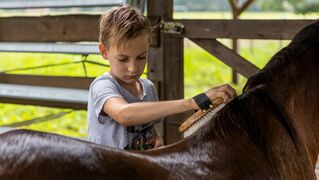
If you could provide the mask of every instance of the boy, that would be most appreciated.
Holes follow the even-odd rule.
[[[147,79],[140,78],[144,70],[147,60],[147,56],[151,35],[150,24],[140,11],[132,7],[125,5],[125,6],[113,8],[100,17],[100,39],[99,50],[103,58],[109,61],[110,70],[94,80],[90,87],[88,106],[88,126],[89,140],[96,143],[118,148],[140,150],[153,148],[163,145],[162,139],[154,129],[153,123],[161,119],[162,117],[195,109],[204,108],[208,106],[213,98],[221,98],[225,102],[236,96],[235,91],[228,85],[212,88],[193,99],[184,99],[158,102],[157,92],[152,82]]]

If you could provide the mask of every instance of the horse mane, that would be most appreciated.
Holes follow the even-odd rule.
[[[203,132],[212,131],[216,138],[227,137],[228,133],[232,133],[228,130],[232,127],[238,128],[240,130],[255,144],[257,148],[263,152],[270,162],[269,149],[266,142],[267,130],[266,126],[269,121],[269,115],[275,117],[290,137],[298,153],[299,152],[297,144],[300,142],[295,129],[291,122],[290,118],[285,111],[281,104],[279,104],[269,90],[267,85],[271,82],[275,73],[282,71],[285,66],[295,60],[300,59],[299,57],[310,47],[314,47],[312,45],[319,42],[319,20],[311,25],[308,26],[299,32],[288,46],[284,48],[274,55],[266,66],[258,73],[250,78],[249,79],[243,90],[243,94],[237,97],[225,106],[210,124]]]
[[[212,126],[215,136],[219,137],[223,136],[227,137],[227,133],[231,133],[227,129],[231,126],[237,128],[243,132],[264,154],[268,156],[268,148],[266,140],[267,132],[267,124],[269,116],[271,115],[277,119],[288,134],[291,138],[296,148],[297,148],[298,138],[296,131],[289,117],[284,110],[281,105],[277,103],[267,91],[267,88],[264,86],[259,86],[246,92],[232,100],[231,102],[227,104],[217,116],[215,120],[213,121]],[[268,114],[271,112],[273,114]]]
[[[285,47],[279,51],[275,54],[261,71],[255,75],[249,78],[246,84],[243,89],[244,92],[251,88],[258,86],[258,85],[267,83],[272,80],[273,74],[282,71],[283,68],[293,61],[298,59],[309,47],[313,47],[319,43],[319,20],[312,24],[307,26],[297,33],[293,40],[289,43],[287,47]]]

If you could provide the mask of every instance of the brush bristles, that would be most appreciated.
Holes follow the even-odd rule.
[[[217,112],[225,106],[225,104],[221,104],[215,108],[208,111],[201,116],[181,134],[185,138],[191,135],[195,132],[202,127],[214,117]]]

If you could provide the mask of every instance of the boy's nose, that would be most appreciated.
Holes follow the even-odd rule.
[[[136,63],[130,63],[130,65],[128,67],[128,71],[131,72],[135,72],[137,69],[136,65],[134,64]]]

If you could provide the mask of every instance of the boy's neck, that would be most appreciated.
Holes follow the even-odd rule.
[[[120,83],[122,86],[123,87],[128,91],[135,96],[139,98],[142,96],[143,92],[142,86],[140,82],[141,81],[138,81],[134,84],[122,84]]]
[[[128,91],[133,95],[139,98],[143,95],[143,90],[142,85],[139,80],[134,83],[130,84],[125,83],[115,77],[110,73],[113,77],[122,87]]]

